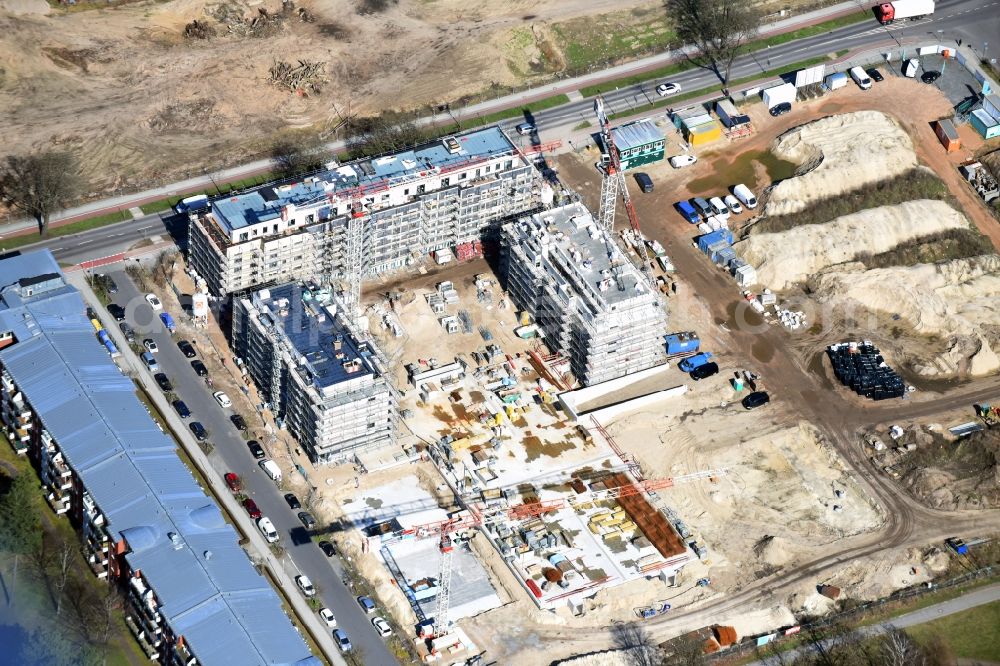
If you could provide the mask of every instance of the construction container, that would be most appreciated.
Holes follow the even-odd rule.
[[[699,349],[700,341],[695,332],[680,332],[672,334],[666,336],[667,353],[672,355],[682,353],[695,352]]]
[[[950,119],[941,119],[934,123],[935,132],[940,142],[948,153],[957,151],[961,148],[959,135],[953,123]]]
[[[743,265],[734,274],[734,278],[739,286],[744,288],[752,286],[756,284],[758,279],[755,268],[750,265]]]
[[[846,73],[841,72],[828,75],[825,80],[826,87],[830,90],[836,90],[845,87],[848,82],[848,77]]]
[[[730,261],[736,258],[735,252],[730,245],[718,252],[713,262],[720,266],[728,267]]]
[[[707,222],[700,222],[698,225],[698,230],[702,235],[706,235],[710,234],[713,230]]]
[[[730,626],[723,626],[717,625],[713,627],[713,632],[717,641],[721,647],[727,647],[736,643],[737,641],[738,635],[734,627]]]
[[[994,94],[990,94],[983,99],[982,108],[994,118],[1000,119],[1000,95]]]
[[[706,253],[712,263],[718,263],[718,257],[720,252],[726,249],[730,249],[732,247],[724,240],[718,240],[707,247]]]
[[[715,121],[694,127],[686,128],[685,135],[686,141],[692,146],[700,146],[708,144],[721,139],[723,135],[721,125]]]
[[[797,95],[797,90],[794,84],[790,83],[786,83],[781,85],[766,89],[763,91],[762,95],[766,108],[770,109],[779,104],[784,103],[794,103]]]
[[[994,117],[984,109],[976,109],[969,117],[970,123],[983,138],[988,140],[1000,136],[1000,120]]]
[[[733,240],[732,232],[727,229],[719,229],[701,236],[697,240],[698,249],[704,253],[707,252],[709,246],[718,241],[722,240],[731,245]]]

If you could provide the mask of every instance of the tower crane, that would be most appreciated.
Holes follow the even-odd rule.
[[[623,201],[630,225],[637,237],[638,250],[642,260],[642,272],[649,272],[649,258],[643,235],[640,229],[638,216],[630,197],[618,153],[615,147],[609,120],[606,113],[603,97],[599,95],[595,98],[594,107],[604,145],[610,158],[603,164],[602,175],[603,175],[600,202],[599,223],[609,234],[613,234],[616,206],[619,193]]]

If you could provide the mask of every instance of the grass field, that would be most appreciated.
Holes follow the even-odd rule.
[[[923,643],[929,640],[935,634],[941,637],[951,648],[956,656],[960,658],[984,660],[990,662],[1000,662],[1000,602],[993,602],[923,624],[908,628],[906,631],[917,641]]]
[[[566,65],[567,72],[572,75],[590,71],[595,67],[626,59],[630,59],[669,49],[671,45],[676,43],[676,36],[665,12],[658,10],[638,10],[609,14],[596,21],[589,17],[575,19],[554,25],[552,29]]]

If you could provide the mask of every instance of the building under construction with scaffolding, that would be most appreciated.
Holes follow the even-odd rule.
[[[579,202],[527,216],[503,226],[501,235],[507,289],[515,303],[533,317],[550,350],[568,357],[573,375],[586,385],[607,381],[653,367],[665,361],[666,310],[658,294],[617,245],[610,233],[600,228],[584,205]]]
[[[332,464],[351,459],[358,453],[394,443],[398,413],[396,393],[386,372],[386,361],[373,341],[363,336],[328,290],[290,283],[269,289],[262,289],[236,301],[233,310],[233,349],[244,361],[262,396],[316,464]]]
[[[496,230],[501,221],[538,207],[543,183],[539,172],[498,127],[493,126],[449,137],[389,155],[339,165],[331,162],[327,169],[301,181],[271,185],[212,201],[210,211],[191,217],[189,233],[189,262],[216,296],[246,291],[263,285],[310,279],[334,279],[369,276],[391,271],[438,250],[476,243],[487,230]]]

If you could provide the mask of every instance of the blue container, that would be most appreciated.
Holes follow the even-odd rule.
[[[716,253],[715,263],[722,266],[728,266],[731,261],[736,258],[735,252],[730,245]]]
[[[116,356],[120,353],[117,348],[110,339],[106,341],[105,340],[104,345],[108,351],[112,356]]]
[[[718,259],[719,253],[726,249],[731,249],[731,247],[725,240],[719,240],[710,245],[705,252],[713,263],[718,263]]]
[[[680,333],[671,334],[666,336],[667,352],[670,355],[689,352],[694,352],[698,350],[700,345],[700,341],[696,335],[692,332]]]
[[[110,338],[106,330],[102,329],[97,334],[99,339],[101,343],[107,345],[108,342],[110,342]]]

